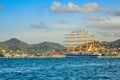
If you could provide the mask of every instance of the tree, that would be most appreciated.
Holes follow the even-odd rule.
[[[0,53],[0,57],[4,57],[4,55],[1,51]]]

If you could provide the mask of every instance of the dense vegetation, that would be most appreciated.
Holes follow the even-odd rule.
[[[118,39],[118,40],[110,42],[103,41],[102,44],[102,46],[104,46],[110,49],[116,48],[120,48],[120,39]]]
[[[6,51],[10,53],[11,50],[15,52],[15,51],[19,50],[25,53],[45,53],[46,51],[59,52],[63,50],[65,50],[64,46],[61,45],[56,43],[49,42],[45,42],[38,44],[33,44],[31,45],[21,41],[15,38],[13,38],[4,42],[0,42],[0,50],[8,50]]]

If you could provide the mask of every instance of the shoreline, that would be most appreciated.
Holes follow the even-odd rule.
[[[0,57],[1,58],[67,58],[65,56],[63,57]],[[99,56],[96,58],[120,58],[120,56]]]

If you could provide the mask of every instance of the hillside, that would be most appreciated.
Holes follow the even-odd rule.
[[[15,38],[13,38],[4,42],[5,44],[9,45],[9,49],[14,50],[26,50],[30,45]]]
[[[3,42],[0,42],[0,49],[8,49],[9,47],[9,45]]]
[[[110,42],[103,41],[102,44],[105,46],[112,48],[120,48],[120,39]]]
[[[110,43],[110,46],[114,48],[114,47],[119,48],[120,48],[120,39],[117,40]]]
[[[13,38],[4,42],[5,43],[12,46],[24,45],[28,45],[28,44],[17,39],[15,38]]]
[[[8,53],[11,49],[12,50],[16,53],[16,51],[19,51],[17,50],[27,53],[35,53],[33,54],[38,53],[45,53],[46,51],[50,51],[59,52],[63,50],[65,50],[64,46],[61,45],[57,43],[48,42],[44,42],[39,44],[33,44],[31,45],[19,40],[15,38],[12,38],[12,39],[2,42],[0,42],[0,50],[5,49],[3,50],[7,50]]]
[[[44,42],[39,44],[35,44],[34,43],[33,48],[37,50],[38,49],[45,51],[52,50],[56,50],[54,51],[59,52],[65,49],[65,47],[57,43],[48,42]]]

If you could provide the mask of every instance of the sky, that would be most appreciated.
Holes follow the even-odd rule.
[[[22,41],[26,42],[30,44],[34,44],[46,41],[50,42],[54,42],[61,43],[64,41],[65,35],[67,33],[78,30],[84,30],[94,34],[98,40],[103,41],[113,41],[119,39],[120,39],[120,4],[119,6],[120,0],[0,0],[0,42],[13,38],[16,38]]]

